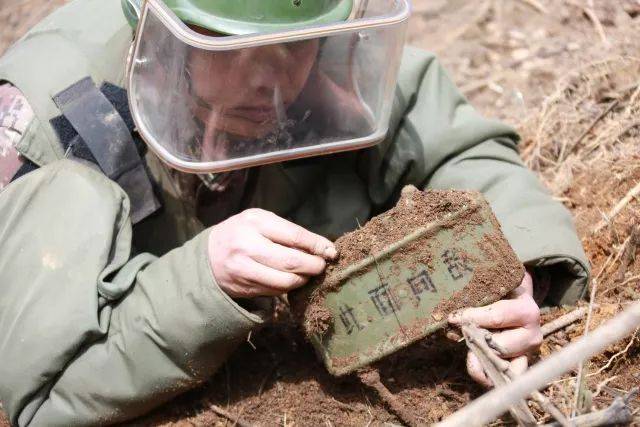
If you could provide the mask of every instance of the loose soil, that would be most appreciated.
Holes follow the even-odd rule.
[[[548,187],[556,199],[573,211],[581,238],[597,279],[591,329],[615,315],[630,301],[640,299],[640,250],[630,237],[640,222],[640,201],[635,198],[595,233],[595,227],[640,180],[640,96],[635,89],[624,90],[638,81],[637,61],[640,56],[640,3],[636,0],[594,0],[592,14],[585,13],[584,2],[565,0],[512,1],[494,0],[413,0],[414,12],[408,35],[410,43],[435,51],[463,92],[483,114],[510,122],[523,135],[522,156]],[[351,377],[336,380],[327,373],[287,310],[281,306],[275,323],[252,337],[206,385],[169,403],[135,424],[159,426],[232,426],[233,422],[218,417],[209,407],[214,403],[244,420],[260,425],[379,425],[397,421],[379,402],[375,395]],[[386,359],[379,367],[384,384],[424,423],[436,421],[457,410],[484,391],[465,376],[465,346],[434,336]],[[587,385],[592,393],[593,409],[600,409],[611,403],[613,397],[640,383],[640,337],[636,335],[620,342],[587,363]],[[0,6],[0,52],[39,18],[64,0],[4,0]],[[543,358],[585,333],[584,320],[545,339],[540,353]],[[567,414],[571,410],[574,372],[555,382],[544,392]],[[551,320],[568,311],[565,307],[546,310],[543,321]],[[545,10],[535,9],[538,2]]]

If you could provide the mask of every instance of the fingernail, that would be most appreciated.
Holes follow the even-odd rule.
[[[462,320],[462,315],[461,311],[458,311],[451,313],[448,318],[448,322],[451,323],[457,324],[461,322]]]
[[[337,256],[337,251],[334,246],[330,246],[326,248],[324,252],[325,257],[331,259],[335,259]]]
[[[463,338],[457,332],[453,331],[449,331],[446,333],[446,337],[450,340],[456,342],[458,342],[462,340]]]

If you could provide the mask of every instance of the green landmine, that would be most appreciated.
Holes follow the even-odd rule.
[[[406,187],[396,207],[374,218],[363,227],[338,239],[335,244],[340,254],[339,259],[328,265],[325,273],[300,290],[290,295],[293,310],[303,325],[306,334],[331,374],[338,376],[352,372],[411,344],[444,327],[449,313],[462,308],[486,305],[501,299],[520,284],[524,276],[524,268],[505,238],[489,205],[480,193],[461,191],[420,191],[413,187]]]

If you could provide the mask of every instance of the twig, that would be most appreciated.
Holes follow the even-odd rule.
[[[570,153],[574,153],[581,143],[587,137],[600,121],[602,121],[612,110],[618,106],[620,102],[620,97],[611,102],[604,111],[597,116],[591,123],[587,129],[580,135],[572,145],[570,149]],[[563,158],[565,153],[561,153],[559,157],[560,162]]]
[[[580,406],[584,392],[584,361],[580,361],[578,372],[576,377],[575,396],[572,408],[571,415],[573,417],[575,416]],[[588,308],[587,319],[585,325],[583,337],[588,337],[590,326],[597,290],[598,280],[594,278],[593,285]]]
[[[638,182],[616,205],[610,212],[606,215],[607,221],[601,221],[592,232],[593,235],[598,232],[607,225],[607,223],[613,220],[632,200],[640,195],[640,182]]]
[[[258,390],[258,396],[261,396],[263,392],[267,382],[276,371],[278,367],[279,364],[276,362],[273,366],[271,370],[266,374],[261,383]]]
[[[539,12],[543,14],[548,14],[548,11],[545,6],[540,3],[536,0],[519,0],[522,2],[526,4]]]
[[[380,376],[378,371],[374,369],[358,372],[358,377],[363,384],[375,390],[382,401],[389,409],[395,415],[405,424],[410,427],[419,426],[420,424],[414,415],[409,412],[404,405],[399,402],[396,396],[393,395],[380,380]]]
[[[489,346],[486,342],[486,335],[476,330],[472,329],[472,325],[463,325],[462,330],[465,337],[467,345],[471,351],[479,360],[486,374],[496,387],[505,385],[508,382],[505,377],[508,367],[501,362],[508,363],[505,361],[494,363],[491,355],[494,354],[492,350],[487,351],[483,351],[482,345]],[[538,423],[523,399],[513,404],[508,410],[520,426],[533,426]]]
[[[609,42],[601,22],[594,10],[592,1],[586,6],[577,1],[571,0],[569,3],[581,9],[585,15],[589,18],[596,30],[600,38],[603,43],[608,44]]]
[[[460,27],[449,36],[441,45],[440,49],[445,49],[455,42],[455,41],[461,37],[474,26],[479,22],[483,20],[486,15],[488,14],[491,9],[492,5],[492,1],[488,0],[485,0],[480,7],[475,10],[479,11],[464,25]]]
[[[214,404],[210,404],[209,409],[218,415],[232,422],[235,426],[242,427],[251,427],[252,425],[245,422],[245,421],[241,420],[218,406]]]
[[[252,335],[252,331],[249,331],[246,341],[252,348],[254,351],[258,349],[256,347],[251,340]]]
[[[623,242],[620,246],[616,253],[616,254],[611,263],[607,267],[606,269],[602,270],[602,274],[608,272],[611,267],[615,266],[615,265],[620,259],[623,255],[630,242],[631,242],[632,237],[630,234]]]
[[[577,417],[571,420],[572,425],[576,427],[593,427],[617,425],[625,425],[633,422],[633,414],[629,404],[630,400],[634,397],[638,389],[634,389],[625,397],[617,397],[614,401],[611,406],[604,410],[595,412]],[[542,427],[556,427],[560,424],[554,423],[546,424]]]
[[[634,261],[636,249],[640,246],[640,224],[631,227],[629,237],[627,243],[624,247],[619,268],[618,269],[617,277],[619,281],[623,280],[630,264]]]
[[[460,90],[465,96],[469,96],[472,93],[485,88],[493,83],[499,82],[505,78],[507,72],[503,72],[495,74],[487,78],[481,80],[475,81],[461,87],[460,86]]]
[[[633,107],[640,96],[640,85],[636,83],[636,86],[635,90],[630,99],[629,103],[625,112],[627,116],[631,115]]]
[[[632,123],[628,126],[615,137],[614,140],[618,140],[624,136],[628,133],[633,129],[637,127],[640,127],[640,121],[637,121]]]
[[[609,266],[614,256],[613,254],[610,254],[598,273],[594,278],[594,280],[598,280]]]
[[[635,281],[640,281],[640,275],[636,275],[638,276],[631,277],[621,283],[606,290],[607,293],[616,289],[624,286]]]
[[[614,376],[607,378],[596,386],[596,389],[593,395],[593,399],[600,395],[603,389],[607,389],[608,393],[609,392],[609,388],[607,384],[615,380],[619,377],[618,375],[614,375]]]
[[[594,376],[599,374],[603,372],[610,367],[614,360],[615,360],[622,355],[626,354],[635,341],[638,333],[638,330],[636,330],[631,339],[624,349],[614,355],[610,358],[606,364],[597,371],[593,373],[588,375],[588,377]]]
[[[437,425],[443,427],[482,426],[497,418],[510,406],[527,396],[534,390],[539,390],[555,379],[573,369],[578,362],[599,353],[611,345],[627,336],[640,326],[640,302],[636,302],[626,310],[590,333],[589,336],[580,338],[532,367],[526,372],[508,384],[488,392]]]
[[[474,342],[478,347],[483,356],[487,358],[494,366],[510,380],[514,380],[517,376],[508,362],[500,358],[488,345],[486,338],[489,333],[488,331],[481,329],[474,325],[464,325],[462,329],[466,336]],[[538,403],[542,409],[551,415],[559,422],[561,426],[570,427],[570,424],[564,415],[545,395],[536,390],[531,395]]]
[[[583,9],[585,14],[587,15],[593,24],[601,40],[605,44],[609,44],[608,39],[604,30],[604,28],[600,20],[594,10],[590,7],[584,7]]]
[[[554,320],[547,323],[541,327],[541,332],[545,337],[557,331],[566,327],[582,318],[587,313],[588,307],[581,307],[566,314],[561,316]]]

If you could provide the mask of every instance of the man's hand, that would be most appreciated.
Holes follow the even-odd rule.
[[[311,276],[318,275],[324,271],[327,259],[334,259],[338,254],[332,242],[270,212],[258,209],[249,209],[213,227],[210,232],[208,248],[209,261],[215,278],[222,289],[233,298],[247,298],[261,296],[276,296],[290,291],[305,284]]]
[[[533,284],[531,275],[527,272],[520,286],[509,295],[510,299],[502,300],[485,307],[467,309],[453,314],[448,318],[449,322],[455,325],[460,325],[468,322],[473,323],[479,327],[496,331],[492,336],[493,347],[501,357],[510,361],[512,369],[517,373],[522,373],[528,368],[528,361],[527,354],[541,345],[543,338],[540,327],[540,310],[533,298]],[[478,359],[471,353],[467,354],[467,368],[470,376],[480,383],[489,386],[493,385],[483,370]]]

